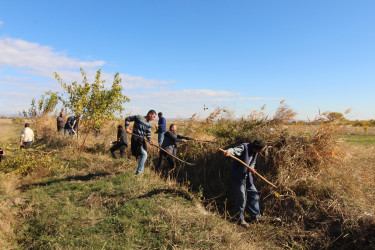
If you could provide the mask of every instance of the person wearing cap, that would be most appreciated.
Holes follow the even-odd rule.
[[[247,228],[249,227],[244,217],[245,207],[247,207],[250,213],[252,220],[258,221],[261,216],[259,205],[259,195],[257,190],[253,182],[253,178],[252,174],[247,167],[243,165],[239,162],[235,160],[233,160],[231,171],[231,176],[234,183],[235,207],[236,213],[238,217],[238,224]],[[225,156],[234,156],[238,158],[254,169],[258,155],[266,149],[266,143],[262,140],[254,140],[253,142],[247,143],[243,143],[233,148],[228,148],[224,153]]]
[[[34,141],[34,133],[32,129],[30,129],[29,124],[30,123],[26,123],[25,126],[26,127],[22,130],[20,138],[20,143],[21,149],[22,147],[27,148],[31,147],[31,146]]]
[[[114,159],[117,159],[117,157],[115,153],[115,151],[120,150],[120,155],[122,159],[125,155],[125,149],[126,149],[128,145],[127,138],[127,134],[122,125],[118,125],[117,136],[117,140],[113,146],[110,149],[111,154]]]

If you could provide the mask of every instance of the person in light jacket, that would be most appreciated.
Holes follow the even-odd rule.
[[[30,148],[32,145],[34,141],[34,133],[32,129],[30,129],[29,124],[30,123],[26,123],[25,126],[26,127],[22,130],[20,138],[20,144],[21,148]]]

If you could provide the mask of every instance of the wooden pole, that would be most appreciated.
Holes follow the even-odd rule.
[[[193,141],[197,142],[208,143],[217,143],[213,141],[210,141],[200,140],[194,139],[189,140],[187,141],[192,141],[195,142]]]
[[[265,178],[261,175],[248,165],[244,162],[236,157],[231,155],[228,156],[236,160],[245,166],[250,170],[250,172],[256,175],[262,179],[264,181],[270,185],[275,188],[277,188],[277,186],[272,183]],[[219,149],[220,151],[225,152],[227,151],[220,148]]]
[[[150,144],[150,145],[155,147],[163,151],[174,158],[188,165],[195,165],[197,164],[190,163],[178,158],[179,157],[177,157],[170,153],[166,150],[162,148],[161,147],[154,144],[151,144],[149,141],[142,137],[134,134],[135,133],[131,133],[132,135],[142,139],[143,140]]]

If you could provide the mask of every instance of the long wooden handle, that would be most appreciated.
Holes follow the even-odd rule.
[[[228,156],[236,160],[245,166],[250,170],[250,172],[256,175],[262,179],[264,181],[275,188],[277,188],[277,186],[272,183],[265,178],[257,172],[244,162],[236,157],[231,155]],[[220,151],[225,152],[227,151],[220,148],[219,149]]]
[[[155,147],[163,151],[174,158],[188,165],[195,165],[197,164],[190,163],[178,158],[179,157],[177,157],[170,153],[166,150],[162,148],[161,147],[154,144],[151,144],[149,141],[142,137],[134,134],[135,133],[131,133],[132,135],[142,139],[143,140],[150,144],[150,145]]]
[[[194,139],[192,139],[187,141],[193,141],[194,143],[194,141],[198,142],[207,143],[217,143],[213,141],[209,141]]]

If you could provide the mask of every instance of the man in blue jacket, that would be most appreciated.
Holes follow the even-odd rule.
[[[79,121],[79,115],[75,115],[77,116],[70,116],[67,120],[65,124],[64,131],[65,129],[65,135],[70,135],[72,137],[77,134]]]
[[[231,176],[234,183],[235,190],[235,207],[238,217],[238,224],[247,228],[249,227],[244,218],[245,204],[248,209],[253,220],[258,220],[261,216],[259,205],[259,195],[257,190],[253,182],[253,178],[251,173],[248,168],[237,161],[233,160],[231,171]],[[244,143],[236,147],[227,149],[224,153],[225,157],[230,155],[235,156],[247,164],[252,168],[254,168],[256,163],[257,158],[259,153],[263,152],[266,148],[266,143],[261,140],[255,140],[250,143]]]
[[[158,134],[158,142],[159,146],[161,146],[163,142],[164,138],[164,134],[166,133],[166,120],[163,116],[162,112],[159,112],[158,115],[159,121],[158,119],[158,124],[156,125],[157,129],[156,133]]]

